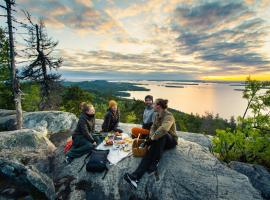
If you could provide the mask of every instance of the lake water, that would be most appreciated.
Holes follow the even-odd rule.
[[[169,107],[179,110],[186,113],[197,113],[201,115],[205,114],[206,112],[210,112],[214,114],[214,115],[218,113],[220,117],[228,119],[232,116],[236,117],[238,116],[242,116],[246,108],[247,104],[247,100],[242,98],[242,91],[238,91],[244,88],[244,86],[241,86],[230,83],[216,83],[194,82],[185,82],[163,81],[129,81],[135,83],[146,84],[143,87],[150,89],[150,91],[127,91],[131,94],[130,98],[133,98],[143,100],[146,95],[149,94],[154,96],[154,98],[164,98],[169,100]]]

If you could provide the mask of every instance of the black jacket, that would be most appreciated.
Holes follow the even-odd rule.
[[[108,109],[106,114],[104,118],[104,121],[102,125],[102,131],[106,132],[115,131],[116,131],[119,123],[120,117],[120,113],[118,109],[114,114],[113,111],[110,109]]]
[[[79,135],[83,135],[86,139],[92,143],[95,142],[94,137],[93,139],[92,133],[94,133],[95,129],[95,116],[89,116],[85,113],[81,113],[77,126],[74,132],[73,136]]]

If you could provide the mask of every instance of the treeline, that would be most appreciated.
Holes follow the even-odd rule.
[[[120,121],[126,123],[136,123],[140,124],[142,121],[142,115],[144,108],[144,102],[140,100],[130,99],[125,99],[95,91],[96,92],[90,92],[86,90],[82,89],[78,86],[65,86],[59,82],[57,92],[51,94],[50,99],[50,109],[46,110],[59,110],[73,113],[79,116],[80,112],[79,103],[87,101],[93,103],[96,109],[96,117],[102,119],[106,112],[108,107],[107,105],[109,100],[113,99],[117,101],[121,112]],[[216,129],[225,129],[227,128],[234,129],[236,125],[233,117],[230,122],[219,117],[218,115],[214,116],[210,113],[208,113],[204,116],[188,114],[172,109],[169,110],[174,114],[176,121],[177,129],[183,131],[198,133],[203,133],[213,135]],[[39,84],[29,81],[21,84],[22,90],[23,91],[22,106],[24,111],[39,111],[41,107],[39,107],[41,99],[40,95],[41,93]],[[10,109],[14,109],[12,101],[0,101],[0,108]],[[5,97],[10,96],[11,94],[6,93]]]

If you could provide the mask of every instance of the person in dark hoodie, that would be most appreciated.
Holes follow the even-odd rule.
[[[131,128],[132,138],[137,138],[140,134],[140,138],[146,138],[149,136],[150,130],[154,120],[155,116],[155,112],[153,106],[153,96],[149,95],[145,96],[145,107],[143,115],[143,121],[142,128],[137,127]]]
[[[117,106],[117,102],[113,100],[110,100],[109,103],[109,107],[107,111],[107,112],[104,117],[104,121],[102,125],[102,132],[110,132],[112,131],[121,133],[123,132],[122,130],[118,128],[118,126],[120,119],[120,112]]]
[[[77,126],[72,136],[73,143],[71,149],[67,152],[66,157],[66,162],[69,163],[75,158],[81,157],[83,155],[87,153],[88,153],[95,148],[97,144],[92,135],[95,131],[95,110],[93,105],[92,104],[83,102],[80,106],[81,106],[82,112],[81,112]]]

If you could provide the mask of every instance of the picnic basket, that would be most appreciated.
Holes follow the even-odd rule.
[[[140,138],[140,134],[136,139],[133,140],[132,146],[132,150],[133,156],[138,157],[143,157],[146,153],[148,149],[148,147],[146,144],[145,146],[140,148],[140,146],[144,141],[145,143],[145,139],[138,139]]]

